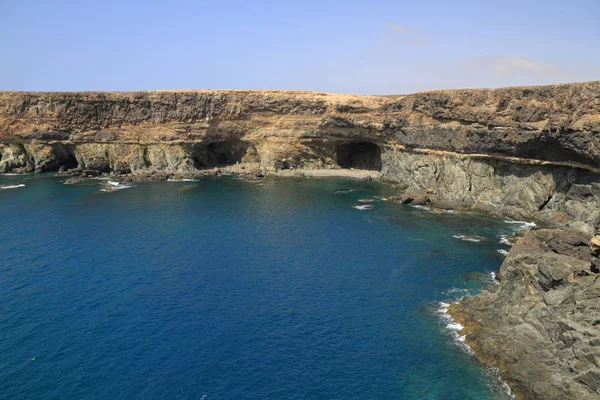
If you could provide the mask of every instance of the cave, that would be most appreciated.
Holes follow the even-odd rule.
[[[61,167],[69,169],[78,167],[78,162],[75,156],[75,149],[73,145],[68,145],[59,143],[51,144],[51,157],[50,157],[39,165],[36,165],[36,169],[40,172],[57,171]]]
[[[214,142],[207,144],[196,144],[192,150],[192,159],[196,168],[198,169],[218,167],[233,165],[237,163],[242,162],[244,157],[252,147],[249,143],[239,140],[228,140],[224,141]]]
[[[336,151],[338,165],[343,168],[351,168],[369,170],[375,170],[380,171],[382,166],[381,157],[381,149],[377,144],[370,142],[353,142],[339,145]]]

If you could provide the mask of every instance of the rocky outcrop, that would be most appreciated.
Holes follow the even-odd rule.
[[[576,231],[554,230],[529,231],[517,242],[502,265],[498,274],[499,284],[476,296],[466,298],[450,307],[449,313],[465,327],[459,334],[466,335],[465,340],[482,360],[497,367],[518,398],[547,400],[576,399],[600,399],[600,275],[597,270],[598,259],[592,255],[589,236]]]

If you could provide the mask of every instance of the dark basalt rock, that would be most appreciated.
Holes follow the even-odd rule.
[[[450,308],[450,314],[466,327],[459,333],[466,335],[466,343],[470,345],[480,359],[499,368],[501,374],[513,389],[518,399],[575,399],[589,400],[600,398],[598,375],[600,364],[600,276],[590,268],[594,261],[589,245],[589,238],[576,231],[542,230],[526,232],[517,242],[502,265],[498,274],[500,283],[477,296],[466,298]]]

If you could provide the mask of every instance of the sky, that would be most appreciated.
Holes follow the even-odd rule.
[[[169,89],[284,89],[363,94],[402,94],[431,89],[513,86],[600,80],[600,0],[456,0],[452,1],[432,0],[336,0],[269,1],[237,0],[188,1],[74,0],[0,0],[0,90],[57,91],[105,90],[118,91]]]

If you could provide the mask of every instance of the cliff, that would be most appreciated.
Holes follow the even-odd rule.
[[[38,172],[68,169],[85,173],[111,173],[143,176],[154,173],[190,175],[216,167],[222,168],[242,162],[265,172],[286,169],[359,168],[380,170],[380,178],[406,185],[406,191],[427,193],[430,199],[448,201],[457,207],[478,208],[520,218],[534,218],[592,233],[600,216],[595,184],[600,167],[600,81],[562,85],[494,89],[433,91],[393,97],[361,96],[289,91],[183,91],[46,93],[0,92],[0,172]]]
[[[450,314],[465,327],[459,334],[465,335],[465,340],[482,360],[497,367],[519,399],[561,400],[566,399],[592,400],[600,398],[600,291],[599,259],[590,251],[590,237],[575,231],[555,230],[539,230],[528,232],[515,244],[499,271],[498,278],[500,283],[479,295],[467,298],[450,307]]]
[[[216,172],[261,174],[319,169],[362,169],[378,171],[380,179],[395,183],[403,202],[428,203],[444,208],[475,209],[499,215],[540,221],[546,226],[560,229],[528,233],[511,251],[500,272],[501,283],[497,287],[453,306],[450,312],[466,326],[464,334],[478,357],[497,367],[520,398],[596,398],[600,393],[599,291],[600,159],[600,82],[497,89],[431,91],[403,96],[363,96],[287,91],[159,91],[124,93],[42,93],[0,92],[0,174],[54,171],[76,175],[116,174],[123,179],[163,178],[173,175],[187,177]]]

